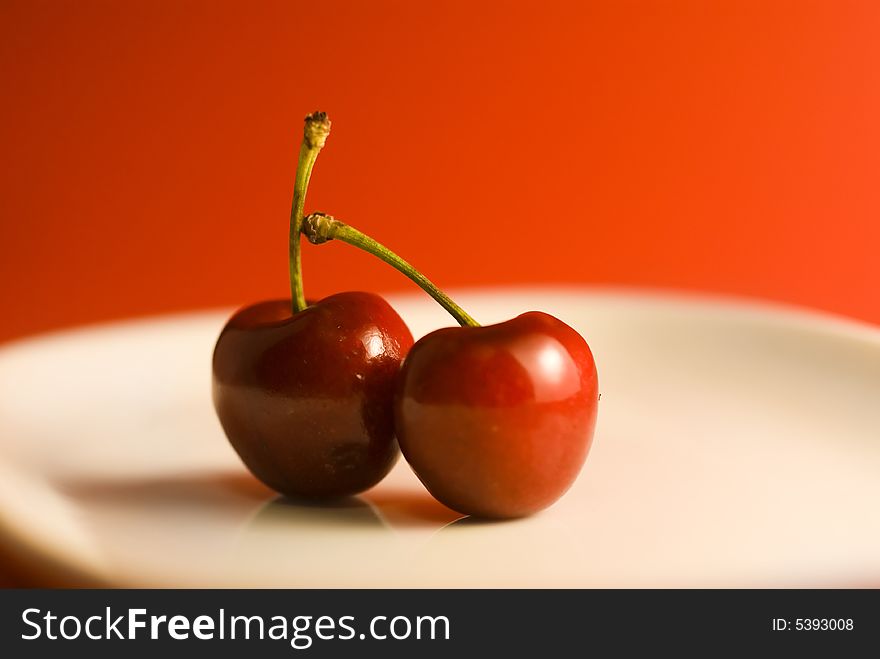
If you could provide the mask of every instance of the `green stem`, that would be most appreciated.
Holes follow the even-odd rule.
[[[475,320],[423,275],[411,265],[386,247],[358,230],[328,215],[321,213],[313,213],[304,219],[302,231],[313,245],[336,239],[359,248],[379,258],[399,271],[418,285],[452,315],[461,326],[479,327],[479,323]]]
[[[289,250],[289,267],[292,310],[294,314],[304,310],[307,306],[303,288],[300,237],[303,222],[305,199],[313,167],[320,151],[323,147],[329,134],[331,123],[325,112],[316,112],[305,117],[304,135],[300,151],[296,173],[292,209],[290,219]]]

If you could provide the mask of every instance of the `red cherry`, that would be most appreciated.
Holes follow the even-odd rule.
[[[459,512],[489,518],[508,518],[528,515],[551,505],[571,486],[583,465],[590,446],[597,414],[598,380],[592,353],[583,338],[568,325],[545,313],[531,312],[492,326],[441,329],[422,338],[412,348],[404,364],[395,404],[396,427],[402,452],[421,481],[438,500]]]
[[[290,300],[265,301],[242,309],[231,317],[218,339],[213,356],[213,398],[217,414],[230,443],[253,474],[273,490],[295,497],[332,497],[349,495],[365,490],[381,480],[393,466],[399,454],[393,426],[393,395],[401,363],[414,341],[408,327],[384,299],[371,293],[348,292],[331,296],[293,315]]]

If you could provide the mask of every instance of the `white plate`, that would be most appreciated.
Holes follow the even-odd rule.
[[[459,294],[461,304],[487,323],[530,309],[545,309],[570,323],[586,337],[596,355],[602,394],[596,438],[586,465],[575,486],[555,506],[532,518],[506,523],[475,523],[431,500],[402,460],[384,482],[348,505],[326,508],[285,504],[249,477],[222,435],[210,402],[210,353],[227,313],[204,313],[96,327],[19,342],[0,349],[0,537],[7,553],[55,582],[148,586],[468,587],[513,586],[877,586],[880,577],[880,332],[854,323],[768,306],[609,291],[527,289]],[[450,321],[425,296],[393,297],[392,301],[417,336]]]

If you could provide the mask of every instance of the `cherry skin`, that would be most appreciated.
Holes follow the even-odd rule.
[[[396,462],[399,452],[393,424],[393,396],[402,361],[413,343],[412,335],[403,321],[384,299],[371,293],[349,292],[332,295],[293,315],[290,300],[265,301],[235,312],[220,334],[213,354],[213,399],[217,414],[230,443],[251,472],[270,488],[292,497],[319,498],[348,496],[365,490],[380,481]]]
[[[552,504],[570,487],[582,467],[592,440],[598,405],[598,379],[593,356],[586,342],[575,330],[549,314],[532,311],[492,326],[441,329],[424,337],[414,345],[405,361],[395,401],[396,432],[405,458],[431,494],[447,506],[462,513],[489,518],[512,518],[532,514]]]

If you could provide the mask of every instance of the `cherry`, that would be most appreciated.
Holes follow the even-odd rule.
[[[332,497],[349,495],[365,490],[381,480],[393,466],[399,454],[394,429],[392,403],[399,368],[413,341],[409,329],[384,299],[371,293],[347,292],[330,296],[298,313],[292,315],[289,300],[264,301],[240,310],[228,321],[219,338],[213,356],[213,390],[215,409],[230,443],[253,474],[273,490],[295,497]]]
[[[414,341],[406,325],[382,297],[368,293],[339,293],[308,306],[303,293],[300,253],[300,240],[305,195],[314,163],[329,134],[330,123],[325,114],[308,115],[296,174],[289,246],[291,300],[264,301],[244,308],[232,315],[219,336],[213,355],[213,398],[216,412],[230,443],[253,474],[276,492],[296,497],[336,497],[354,494],[370,487],[386,476],[399,455],[393,420],[393,395],[402,360]]]
[[[414,280],[451,313],[463,327],[441,329],[420,339],[406,356],[395,400],[396,431],[402,452],[419,479],[438,500],[461,513],[490,518],[512,518],[534,513],[552,504],[571,486],[581,469],[591,444],[597,415],[598,381],[594,360],[587,342],[572,328],[550,315],[531,311],[503,323],[482,327],[402,258],[354,228],[324,214],[315,213],[304,219],[303,232],[314,244],[337,238],[374,254]]]
[[[405,458],[428,490],[442,503],[462,513],[491,518],[519,517],[539,511],[556,501],[575,481],[589,450],[597,414],[598,384],[594,361],[588,345],[575,330],[549,314],[530,311],[508,321],[485,327],[445,328],[429,334],[415,344],[405,362],[395,404],[398,439]]]

